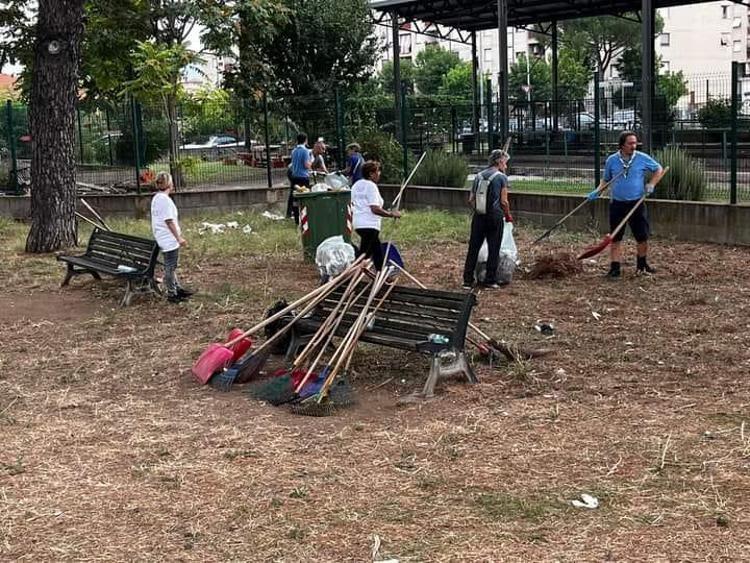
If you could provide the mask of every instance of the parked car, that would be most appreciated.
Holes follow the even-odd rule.
[[[235,137],[227,135],[212,135],[206,139],[202,139],[201,142],[196,143],[184,144],[181,148],[186,150],[209,149],[230,146],[244,146],[244,141],[238,141]]]

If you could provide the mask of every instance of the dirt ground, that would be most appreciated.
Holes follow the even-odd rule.
[[[22,267],[9,273],[0,298],[0,559],[19,561],[365,561],[394,559],[412,561],[746,561],[750,553],[750,422],[747,267],[750,249],[656,241],[652,259],[660,274],[650,278],[635,277],[629,257],[622,281],[605,282],[606,257],[585,265],[583,274],[558,280],[517,279],[508,288],[480,293],[473,319],[491,334],[517,343],[552,348],[550,356],[516,364],[475,364],[481,383],[472,387],[459,379],[441,381],[436,400],[400,407],[396,399],[420,387],[428,371],[426,358],[381,348],[363,348],[355,359],[353,380],[359,404],[330,418],[306,418],[253,400],[238,387],[226,394],[194,383],[188,369],[207,343],[221,339],[233,325],[251,325],[278,296],[297,296],[316,285],[315,271],[294,255],[286,265],[270,259],[212,260],[185,276],[201,293],[189,303],[177,306],[143,299],[124,311],[116,308],[121,289],[116,283],[79,279],[60,291],[60,276],[34,276],[41,258],[16,257]],[[437,251],[428,245],[404,249],[408,269],[431,286],[457,290],[465,246],[454,242]],[[517,240],[526,264],[543,253],[573,249],[567,240],[529,251],[532,235],[521,232]],[[597,509],[575,508],[569,503],[585,492],[598,498]],[[545,337],[532,328],[539,319],[552,322],[555,334]]]

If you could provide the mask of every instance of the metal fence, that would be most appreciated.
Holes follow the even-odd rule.
[[[178,108],[178,149],[171,162],[180,169],[182,189],[259,188],[286,182],[286,167],[298,133],[304,131],[312,142],[322,137],[328,146],[327,161],[330,170],[345,167],[345,145],[357,140],[367,154],[385,161],[391,182],[399,179],[415,155],[430,149],[458,155],[478,169],[489,149],[503,145],[498,126],[500,109],[488,86],[485,97],[476,109],[469,100],[401,94],[397,102],[392,94],[332,92],[324,96],[253,101],[222,99],[202,103],[187,102]],[[513,184],[516,189],[580,194],[591,189],[606,156],[616,149],[618,134],[624,129],[641,130],[639,84],[595,81],[594,94],[580,99],[536,100],[531,96],[510,100],[508,125],[511,142]],[[750,202],[750,99],[746,103],[738,64],[734,66],[734,76],[691,77],[686,84],[688,93],[671,107],[658,91],[654,98],[653,144],[657,148],[675,146],[689,154],[707,177],[703,200]],[[169,126],[162,107],[147,107],[130,100],[121,103],[95,106],[83,104],[77,110],[77,180],[82,188],[103,191],[146,190],[156,170],[169,169]],[[29,182],[30,146],[26,107],[8,102],[0,126],[0,170],[10,191],[22,191]]]

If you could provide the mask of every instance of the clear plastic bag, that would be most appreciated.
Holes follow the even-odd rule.
[[[507,284],[511,283],[514,273],[519,263],[517,247],[513,235],[513,223],[505,222],[499,256],[498,267],[496,274],[496,279],[499,284]],[[488,246],[486,240],[480,249],[478,259],[477,266],[475,270],[475,278],[478,283],[484,283],[486,276],[486,268],[488,256]]]
[[[355,260],[355,254],[353,246],[345,241],[341,235],[326,238],[317,248],[315,261],[320,273],[321,280],[326,280],[339,274]]]

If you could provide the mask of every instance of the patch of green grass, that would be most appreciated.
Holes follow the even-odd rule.
[[[494,520],[525,520],[537,523],[550,514],[557,511],[561,508],[557,501],[543,498],[523,498],[504,493],[483,493],[476,498],[476,504],[490,517]]]
[[[510,185],[511,192],[533,192],[555,194],[585,195],[594,188],[583,180],[579,182],[544,180],[513,180]]]
[[[442,242],[466,241],[469,232],[470,214],[465,214],[431,210],[433,211],[418,211],[406,212],[403,218],[397,221],[389,220],[383,220],[383,230],[381,234],[381,240],[386,241],[390,239],[398,242],[399,247],[418,246]]]

